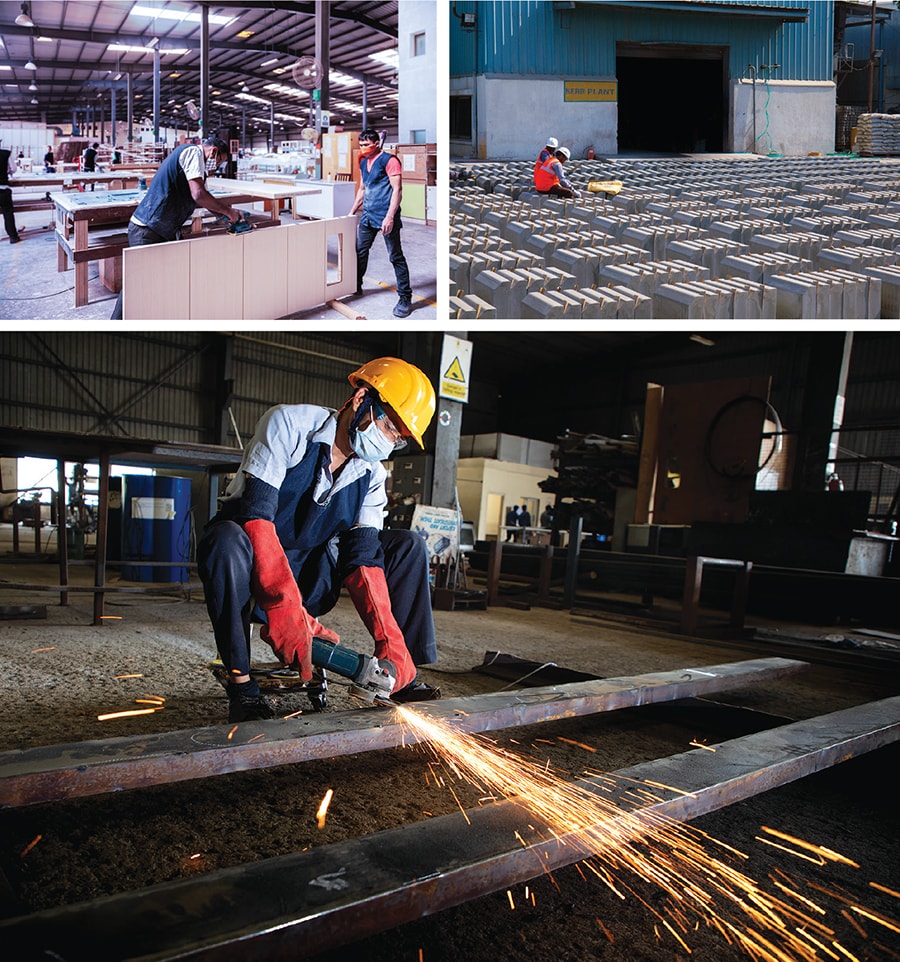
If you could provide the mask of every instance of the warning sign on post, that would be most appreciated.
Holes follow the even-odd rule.
[[[442,397],[466,403],[468,400],[472,342],[445,334],[442,348],[440,384],[438,394]]]

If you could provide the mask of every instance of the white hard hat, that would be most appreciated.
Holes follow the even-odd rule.
[[[568,148],[563,146],[558,148],[557,154],[562,154],[567,162],[571,158],[571,153]]]
[[[559,143],[556,137],[549,137],[546,141],[546,146],[555,149],[558,147]]]

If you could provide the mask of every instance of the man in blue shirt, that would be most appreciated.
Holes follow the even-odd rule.
[[[408,266],[402,248],[400,234],[402,227],[399,211],[402,194],[402,166],[396,156],[382,152],[380,136],[376,130],[363,130],[359,137],[360,166],[361,180],[350,214],[354,214],[363,209],[357,231],[357,296],[363,293],[363,280],[367,267],[370,248],[379,232],[383,235],[386,248],[394,270],[399,299],[392,312],[395,317],[406,318],[411,312],[412,293]]]
[[[219,512],[206,527],[198,546],[198,568],[220,656],[228,674],[229,722],[275,717],[250,673],[250,618],[265,622],[260,634],[283,663],[298,670],[303,681],[312,678],[312,639],[339,640],[317,618],[333,608],[345,587],[375,643],[374,656],[391,662],[395,670],[395,696],[399,701],[414,698],[427,686],[417,684],[417,666],[438,660],[431,604],[426,542],[414,531],[384,528],[386,470],[382,463],[410,439],[419,446],[435,410],[435,394],[430,381],[416,366],[395,357],[372,359],[348,376],[354,392],[338,411],[313,404],[281,404],[267,410],[244,450],[241,468],[227,489]]]
[[[229,156],[229,143],[212,134],[199,144],[184,144],[176,147],[159,167],[145,195],[132,215],[128,230],[129,247],[160,243],[178,239],[182,226],[197,206],[225,216],[233,223],[239,221],[241,216],[232,206],[213,197],[205,187],[207,171],[212,170]],[[120,291],[111,319],[122,320],[123,295]]]

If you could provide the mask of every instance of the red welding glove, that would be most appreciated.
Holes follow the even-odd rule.
[[[261,609],[266,612],[268,623],[261,628],[261,636],[284,664],[298,669],[302,680],[312,679],[311,645],[313,636],[339,644],[339,637],[321,624],[305,610],[300,592],[272,522],[261,519],[254,519],[245,523],[243,527],[249,538],[254,552],[251,586],[254,598]]]
[[[345,579],[344,583],[360,616],[376,643],[374,653],[378,659],[389,659],[396,669],[395,693],[415,681],[417,671],[408,651],[403,634],[393,615],[384,570],[379,567],[360,566]]]

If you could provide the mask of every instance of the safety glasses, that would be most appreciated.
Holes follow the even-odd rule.
[[[388,417],[385,411],[378,402],[373,399],[372,403],[373,417],[387,433],[388,437],[392,439],[394,444],[394,450],[399,450],[406,446],[408,441],[396,427]]]

